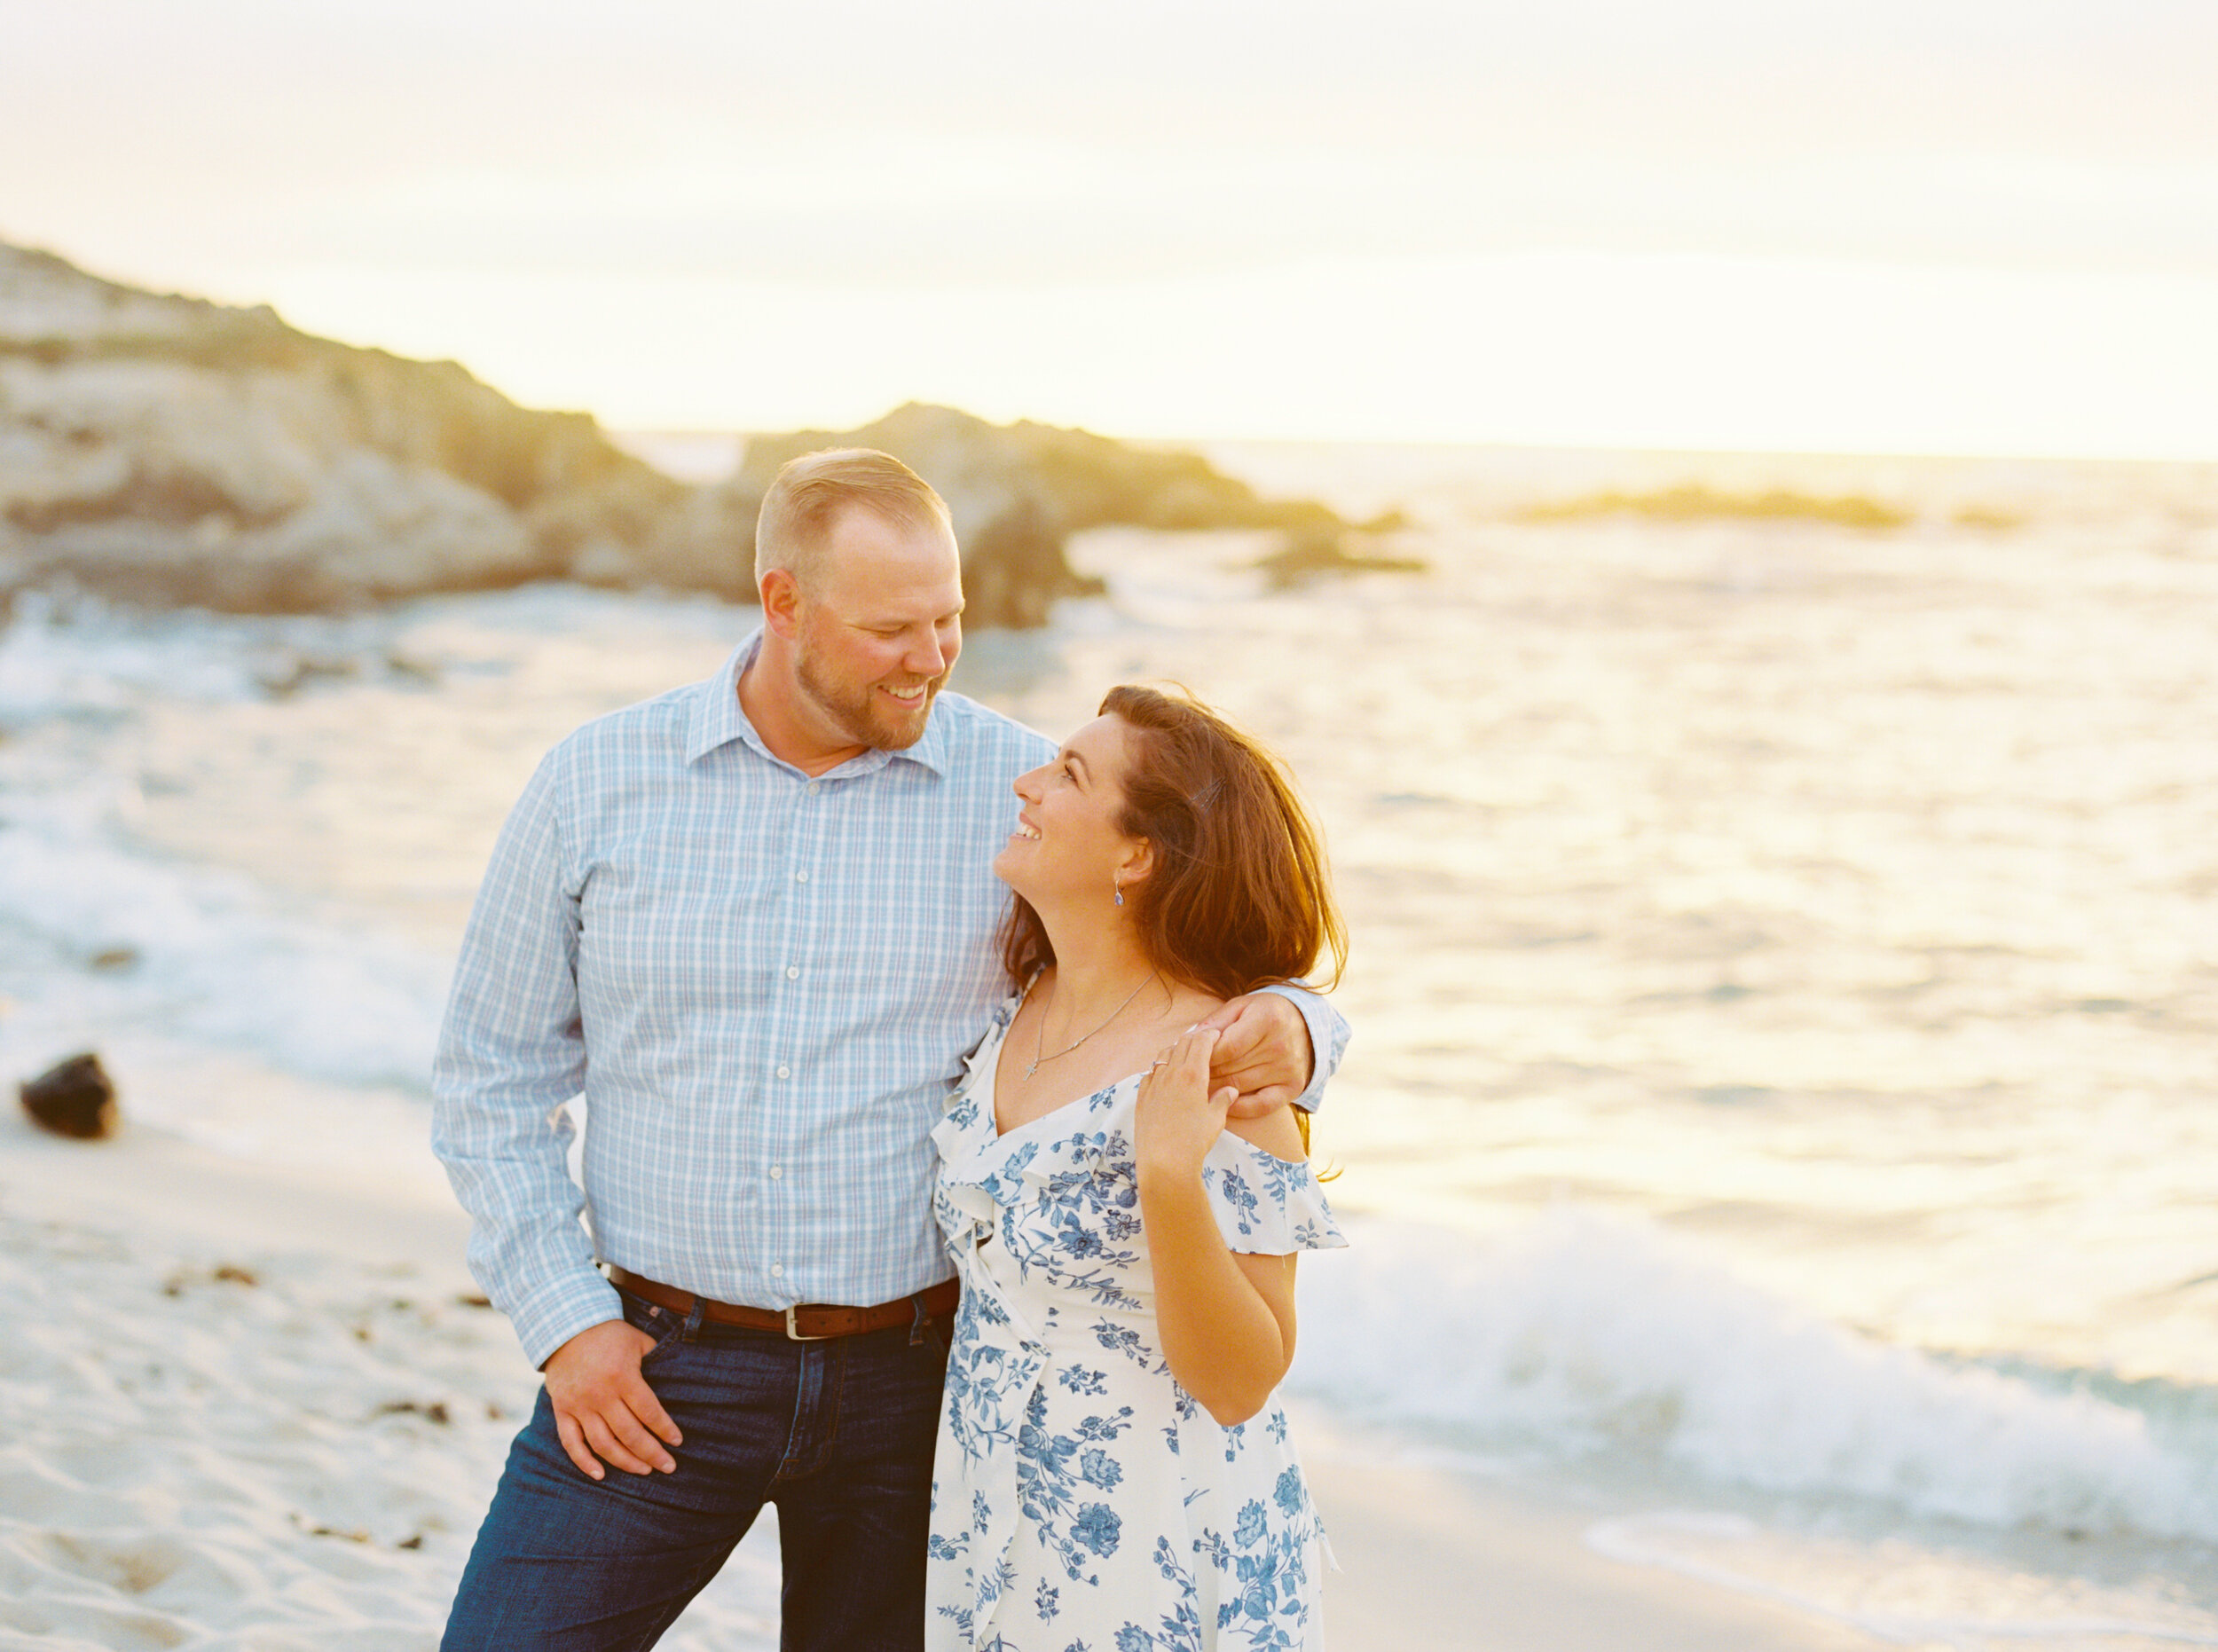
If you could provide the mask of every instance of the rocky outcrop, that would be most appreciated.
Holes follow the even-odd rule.
[[[763,490],[786,459],[822,446],[874,445],[903,458],[948,498],[964,552],[971,621],[977,625],[1039,625],[1058,598],[1101,589],[1066,560],[1070,534],[1112,523],[1158,529],[1278,528],[1307,546],[1353,531],[1321,503],[1265,500],[1198,456],[1026,421],[999,427],[952,409],[910,404],[856,431],[810,430],[752,438],[738,474],[716,487],[688,488],[614,445],[586,414],[523,410],[452,362],[421,362],[312,337],[272,312],[138,290],[87,274],[57,256],[0,245],[0,600],[25,586],[70,587],[139,604],[275,612],[332,610],[431,592],[494,588],[544,578],[707,592],[751,601],[753,524]]]
[[[1860,495],[1822,497],[1781,489],[1747,493],[1716,490],[1700,483],[1688,483],[1657,492],[1636,493],[1608,490],[1573,499],[1531,505],[1518,512],[1516,520],[1537,523],[1567,523],[1627,515],[1662,522],[1687,523],[1717,520],[1806,521],[1867,530],[1891,530],[1905,526],[1914,519],[1910,511]],[[1965,525],[1988,525],[1976,516]],[[2016,526],[2015,519],[2003,518],[2004,525]]]
[[[1025,626],[1042,625],[1057,597],[1098,593],[1102,582],[1073,570],[1065,550],[1071,535],[1094,527],[1120,524],[1168,531],[1236,528],[1277,529],[1308,544],[1360,531],[1317,500],[1270,500],[1191,452],[1121,442],[1079,429],[1025,421],[998,426],[954,408],[911,403],[868,425],[846,431],[814,429],[751,438],[738,473],[716,491],[728,531],[743,523],[750,557],[754,508],[779,467],[798,454],[830,446],[867,446],[894,453],[923,476],[948,500],[963,554],[967,619],[973,625]]]
[[[1327,529],[1290,530],[1280,549],[1260,559],[1256,564],[1273,590],[1296,589],[1325,578],[1365,573],[1415,573],[1427,571],[1430,565],[1420,558],[1353,552],[1348,548],[1350,534]]]
[[[134,602],[250,611],[319,610],[441,589],[489,588],[569,574],[578,562],[628,554],[663,525],[688,490],[608,442],[588,415],[523,410],[453,363],[423,363],[315,338],[288,326],[273,313],[141,291],[94,278],[51,255],[0,246],[0,584],[64,584]]]

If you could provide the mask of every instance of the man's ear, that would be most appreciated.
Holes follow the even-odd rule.
[[[759,586],[765,627],[783,641],[790,642],[796,639],[802,598],[798,585],[789,570],[773,568],[762,575]]]

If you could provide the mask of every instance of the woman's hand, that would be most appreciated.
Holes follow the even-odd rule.
[[[1223,1131],[1228,1109],[1239,1092],[1231,1084],[1210,1090],[1210,1062],[1220,1034],[1207,1025],[1190,1029],[1159,1055],[1140,1085],[1136,1105],[1135,1143],[1137,1172],[1143,1179],[1167,1178],[1196,1178],[1209,1150]]]

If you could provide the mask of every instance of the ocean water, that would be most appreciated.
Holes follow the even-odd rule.
[[[1286,754],[1325,826],[1355,945],[1340,999],[1358,1035],[1317,1133],[1356,1245],[1304,1266],[1304,1347],[1290,1382],[1318,1450],[1394,1456],[1516,1480],[1592,1506],[1593,1547],[1855,1624],[1886,1645],[2218,1646],[2218,469],[1271,446],[1217,455],[1267,485],[1412,515],[1396,547],[1430,570],[1267,589],[1255,536],[1097,532],[1074,547],[1111,594],[1062,607],[1047,632],[971,637],[956,686],[1059,736],[1121,680],[1184,680]],[[0,634],[0,1074],[18,1078],[82,1047],[104,1052],[134,1117],[240,1156],[351,1170],[437,1195],[423,1082],[451,956],[494,830],[539,753],[585,718],[711,672],[753,618],[717,602],[543,587],[315,620],[147,616],[25,599]],[[1522,504],[1685,482],[1884,498],[1916,519],[1884,534],[1796,521],[1521,523]]]

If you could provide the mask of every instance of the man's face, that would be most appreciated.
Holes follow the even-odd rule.
[[[919,530],[887,522],[866,509],[850,507],[835,519],[817,588],[803,594],[797,615],[797,677],[811,709],[833,733],[866,748],[902,749],[913,744],[924,732],[932,699],[946,681],[960,652],[962,598],[959,557],[952,536],[941,529]]]

